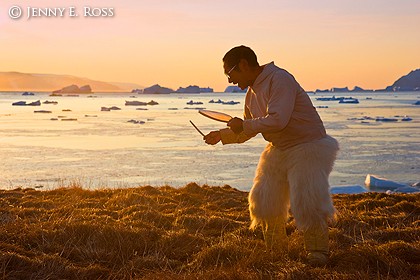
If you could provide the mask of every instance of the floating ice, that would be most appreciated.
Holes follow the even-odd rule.
[[[228,101],[223,101],[220,99],[219,99],[216,101],[214,101],[213,99],[209,101],[209,103],[213,103],[227,105],[233,105],[240,104],[240,102],[238,101],[232,101],[234,100]]]
[[[375,121],[388,122],[396,122],[399,120],[395,118],[390,118],[380,117],[375,119],[377,120]]]
[[[389,190],[394,191],[399,188],[407,187],[408,185],[396,182],[383,178],[378,177],[370,174],[369,173],[366,177],[365,182],[366,187],[371,190],[381,191],[385,191]]]
[[[407,186],[403,187],[401,187],[394,190],[395,193],[413,193],[420,192],[420,189],[418,188]]]
[[[127,122],[135,124],[145,124],[145,121],[130,119],[132,120],[127,121]]]
[[[346,104],[358,104],[359,102],[359,100],[355,98],[349,97],[351,98],[344,98],[339,101],[339,103]]]
[[[343,186],[334,186],[330,187],[330,193],[333,194],[356,194],[368,192],[369,191],[365,188],[359,185],[347,185]]]
[[[405,117],[400,120],[402,121],[410,121],[413,119],[409,117]]]
[[[195,101],[191,100],[185,104],[190,105],[200,105],[204,103],[200,101],[196,102],[193,102]]]

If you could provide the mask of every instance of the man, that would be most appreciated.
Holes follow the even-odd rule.
[[[328,259],[328,218],[333,216],[335,210],[330,196],[328,178],[333,166],[339,146],[335,139],[327,135],[321,119],[313,106],[309,97],[291,74],[271,63],[260,66],[254,52],[247,46],[238,46],[227,52],[223,59],[224,71],[230,83],[236,84],[242,89],[248,88],[245,100],[244,119],[234,118],[228,122],[229,128],[211,132],[203,138],[207,144],[216,145],[220,140],[223,144],[242,143],[260,133],[269,142],[262,154],[257,168],[253,186],[248,197],[252,229],[262,225],[266,245],[271,250],[283,248],[288,245],[285,227],[289,206],[299,229],[303,231],[305,246],[308,253],[308,262],[313,265],[325,265]]]

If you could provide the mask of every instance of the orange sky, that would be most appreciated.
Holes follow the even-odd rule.
[[[156,83],[173,88],[195,84],[221,91],[228,85],[223,72],[221,58],[231,47],[242,44],[249,46],[255,50],[261,64],[272,61],[291,72],[306,90],[314,90],[318,88],[345,87],[382,88],[393,83],[397,78],[420,67],[420,0],[342,0],[338,1],[284,0],[263,0],[259,1],[243,0],[137,0],[108,1],[104,0],[66,1],[40,0],[34,1],[2,0],[0,4],[0,44],[1,62],[0,71],[14,71],[32,73],[67,74],[110,82],[130,82],[148,86]],[[66,8],[65,16],[56,18],[50,17],[34,17],[27,19],[27,7],[38,8]],[[94,18],[83,16],[84,6],[94,7],[113,8],[114,16]],[[23,9],[22,18],[14,20],[9,17],[9,9],[16,4]],[[71,6],[75,7],[79,17],[69,17],[68,12]]]

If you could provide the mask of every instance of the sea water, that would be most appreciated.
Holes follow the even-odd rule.
[[[205,144],[201,135],[189,124],[190,119],[205,133],[226,127],[225,123],[214,121],[198,114],[198,108],[220,111],[236,116],[242,117],[245,95],[241,93],[174,94],[152,95],[121,93],[110,93],[73,96],[51,96],[47,93],[37,93],[33,96],[24,96],[20,93],[4,92],[0,94],[0,145],[1,165],[0,188],[7,189],[18,187],[36,187],[48,189],[71,185],[79,185],[86,188],[108,188],[147,185],[160,186],[165,185],[182,186],[190,182],[213,185],[228,185],[243,190],[250,190],[257,163],[266,143],[261,134],[243,144],[210,146]],[[391,180],[410,184],[420,180],[420,106],[412,105],[420,99],[420,92],[392,93],[335,93],[337,97],[341,96],[359,98],[359,104],[340,104],[336,101],[320,101],[315,98],[332,94],[309,94],[325,125],[328,133],[339,141],[341,150],[330,178],[331,185],[362,185],[367,174],[374,174]],[[57,101],[58,105],[46,104],[39,106],[12,106],[12,102],[23,101],[30,102],[35,101]],[[135,106],[125,106],[125,100],[148,102],[154,99],[159,105]],[[233,106],[208,102],[212,100],[241,102]],[[392,122],[376,121],[378,117],[392,118],[398,120]],[[101,111],[101,107],[120,107],[122,110]],[[200,105],[186,105],[191,100],[204,103]],[[33,113],[38,110],[46,110],[52,113]],[[410,117],[412,121],[402,121],[404,116]]]

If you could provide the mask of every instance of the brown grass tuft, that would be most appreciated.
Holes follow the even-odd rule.
[[[335,195],[333,199],[338,212],[337,219],[330,227],[331,257],[327,267],[315,268],[307,266],[302,235],[296,228],[292,217],[288,222],[289,250],[274,252],[266,251],[260,230],[254,231],[249,230],[249,218],[246,193],[228,186],[216,187],[191,183],[181,188],[144,186],[136,188],[120,189],[86,190],[79,187],[63,188],[50,191],[40,191],[20,188],[8,191],[0,191],[0,274],[2,279],[411,279],[420,278],[420,194],[388,194],[371,193],[352,195]]]

